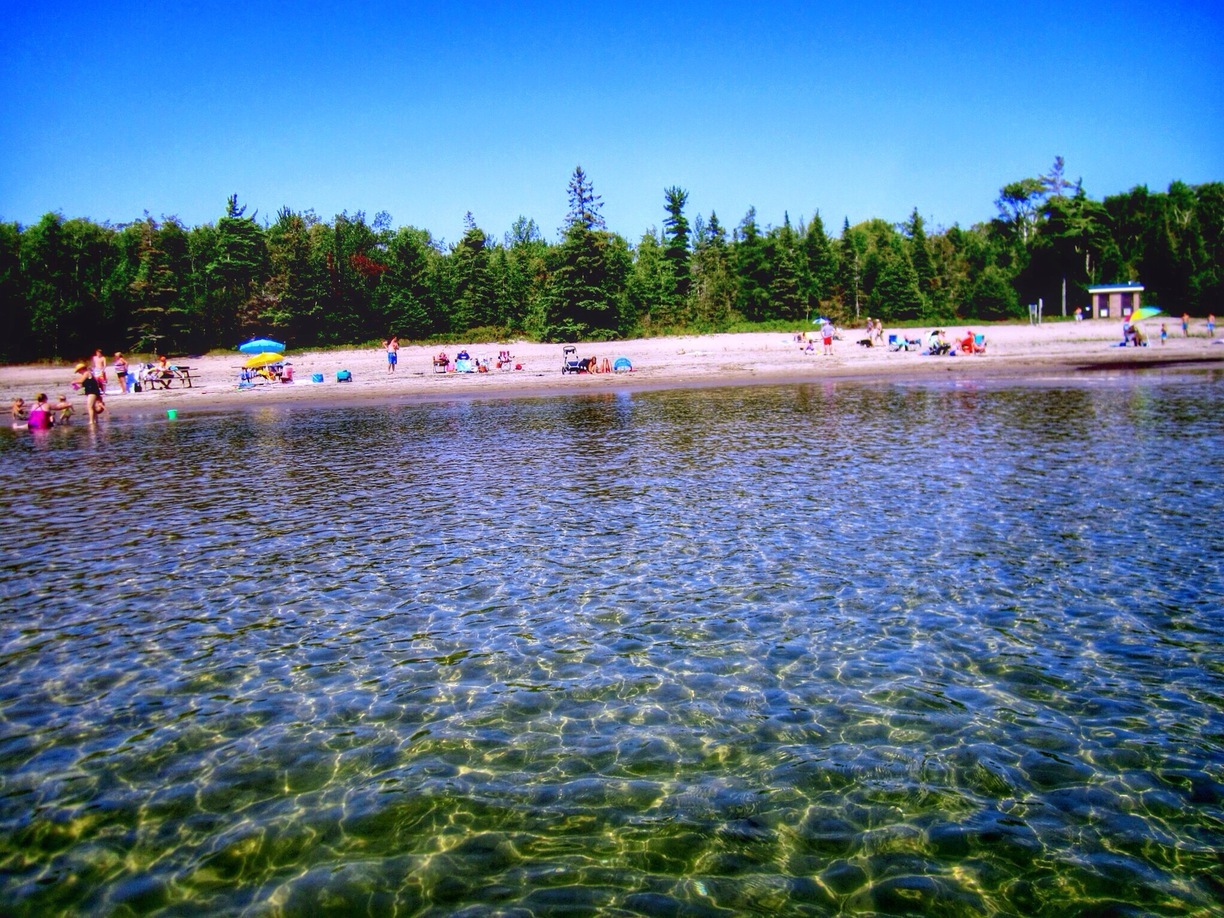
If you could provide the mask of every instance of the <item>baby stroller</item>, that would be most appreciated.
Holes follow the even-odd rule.
[[[568,345],[563,348],[563,364],[562,371],[563,375],[567,373],[575,373],[584,372],[586,369],[585,362],[576,357],[576,347],[572,345]]]

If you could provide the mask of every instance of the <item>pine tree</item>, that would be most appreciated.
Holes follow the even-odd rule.
[[[915,207],[906,226],[910,259],[917,277],[917,284],[923,303],[923,312],[929,313],[933,304],[934,294],[935,273],[931,258],[923,219]]]
[[[862,268],[864,244],[859,234],[850,225],[847,217],[844,221],[843,228],[838,247],[837,287],[842,303],[843,311],[848,315],[852,310],[855,323],[861,321]]]
[[[675,297],[682,301],[686,300],[689,294],[691,280],[690,275],[689,226],[683,211],[688,195],[687,191],[674,186],[665,190],[667,217],[664,221],[665,235],[664,256],[671,265],[674,284]]]
[[[579,165],[569,183],[570,208],[562,242],[554,257],[549,292],[545,304],[542,333],[550,341],[576,341],[586,338],[610,338],[619,333],[623,326],[624,293],[630,262],[627,247],[606,231],[603,219],[599,212],[602,200],[594,193],[593,186]]]
[[[755,207],[750,207],[737,229],[736,243],[734,248],[736,274],[738,278],[738,298],[737,307],[747,320],[754,321],[764,320],[769,314],[769,295],[770,273],[765,247],[765,241],[761,235],[757,224]]]
[[[821,216],[817,211],[802,233],[802,266],[801,275],[804,281],[803,293],[806,301],[806,311],[808,315],[817,315],[823,311],[822,304],[832,297],[835,282],[837,262],[830,240],[826,234]]]
[[[738,292],[735,275],[731,263],[731,254],[726,241],[726,232],[719,222],[716,213],[712,212],[708,224],[700,225],[693,260],[693,282],[694,318],[700,328],[707,330],[723,329],[731,319]]]
[[[566,225],[563,229],[563,234],[576,225],[588,231],[607,229],[601,213],[602,205],[602,198],[594,193],[593,184],[588,178],[580,164],[575,169],[568,186],[569,200],[569,208]]]

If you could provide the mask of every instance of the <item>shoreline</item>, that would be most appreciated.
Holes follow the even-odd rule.
[[[431,361],[440,346],[402,345],[395,374],[387,372],[385,351],[370,348],[286,353],[296,375],[293,384],[264,383],[245,390],[236,386],[243,355],[215,353],[187,361],[196,380],[193,387],[124,394],[116,391],[113,374],[106,400],[108,414],[116,418],[164,411],[211,413],[277,405],[317,406],[480,399],[508,399],[680,388],[805,383],[838,380],[890,382],[904,380],[1037,378],[1072,373],[1224,367],[1224,339],[1171,335],[1165,345],[1159,344],[1159,321],[1142,323],[1152,342],[1146,348],[1116,347],[1120,335],[1115,321],[1090,321],[977,327],[986,334],[986,354],[933,356],[881,346],[859,346],[862,331],[845,328],[831,356],[805,352],[790,333],[760,332],[640,339],[577,345],[579,357],[629,358],[632,372],[562,374],[562,345],[519,341],[467,346],[474,357],[490,357],[507,348],[523,370],[436,374]],[[37,392],[67,396],[77,410],[72,424],[83,424],[84,397],[72,388],[72,366],[24,365],[0,367],[0,398],[31,401]],[[946,326],[949,340],[963,336],[965,328]],[[353,382],[336,382],[337,370],[350,370]],[[323,373],[324,383],[307,382],[313,373]],[[447,346],[451,357],[460,348]]]

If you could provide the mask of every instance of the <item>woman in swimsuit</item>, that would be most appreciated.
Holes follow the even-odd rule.
[[[116,352],[114,358],[113,365],[120,387],[120,391],[126,394],[128,391],[128,384],[127,380],[128,366],[126,360],[121,352]]]
[[[97,416],[106,410],[101,389],[98,382],[91,369],[87,369],[81,385],[86,396],[88,419],[91,425],[96,424]]]
[[[28,426],[30,430],[44,430],[49,429],[54,425],[53,416],[47,403],[47,397],[45,393],[39,393],[36,398],[36,403],[29,413]]]

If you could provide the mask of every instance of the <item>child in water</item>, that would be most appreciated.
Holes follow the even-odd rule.
[[[74,408],[64,395],[62,394],[58,397],[58,401],[50,409],[58,414],[58,423],[67,424],[74,413]]]
[[[11,411],[12,424],[14,428],[21,428],[26,426],[28,413],[23,399],[19,397],[12,400]]]

